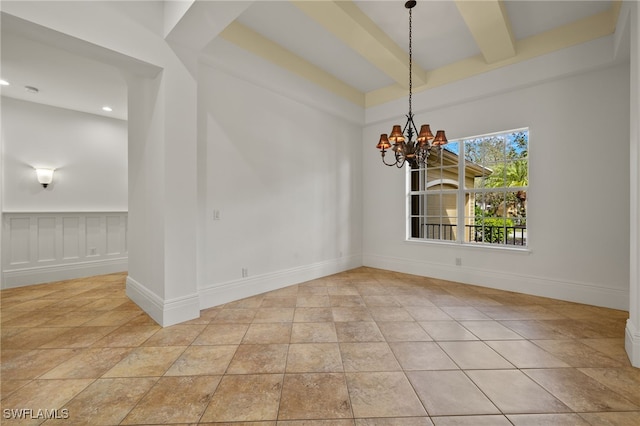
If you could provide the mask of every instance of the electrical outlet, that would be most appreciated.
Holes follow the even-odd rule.
[[[214,210],[213,211],[213,220],[220,220],[221,218],[220,210],[216,210],[218,209]]]
[[[248,268],[244,267],[246,268],[242,268],[242,277],[244,278],[248,277]]]
[[[90,248],[89,249],[89,255],[93,256],[97,255],[97,248],[93,247],[92,247]]]
[[[461,266],[462,264],[462,258],[458,257],[455,260],[456,267],[457,266]]]

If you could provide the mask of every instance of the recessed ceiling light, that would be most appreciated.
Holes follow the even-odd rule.
[[[104,106],[103,105],[102,110],[108,112],[112,112],[112,108],[108,106]]]
[[[5,86],[7,86],[11,84],[7,81],[2,79],[0,79],[0,85]]]
[[[33,86],[25,86],[25,90],[30,93],[38,93],[39,91],[39,89]]]

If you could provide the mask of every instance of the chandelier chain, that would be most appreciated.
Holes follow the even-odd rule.
[[[412,116],[412,10],[413,9],[409,8],[409,115]]]

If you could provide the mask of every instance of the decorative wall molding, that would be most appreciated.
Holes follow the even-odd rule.
[[[628,291],[597,286],[589,283],[581,283],[513,273],[460,266],[451,266],[438,263],[371,255],[363,255],[363,262],[364,266],[429,277],[451,281],[550,298],[628,311],[629,307],[629,298]]]
[[[327,276],[362,266],[362,255],[352,255],[340,258],[289,269],[226,282],[205,287],[199,290],[200,300],[200,310],[205,309],[263,293]]]
[[[3,212],[2,217],[2,260],[3,288],[8,288],[68,279],[126,271],[128,266],[127,231],[127,212]]]

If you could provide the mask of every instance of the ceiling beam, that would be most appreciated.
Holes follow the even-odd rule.
[[[408,80],[409,66],[408,53],[401,48],[351,1],[292,1],[292,3],[355,51],[404,88],[408,88]],[[420,85],[426,84],[426,72],[414,63],[412,69],[412,77],[414,84]]]
[[[482,54],[469,58],[430,71],[428,84],[414,88],[414,94],[429,89],[447,84],[530,59],[613,34],[616,28],[618,8],[613,7],[600,13],[574,22],[518,41],[517,46],[517,55],[494,63],[487,63]],[[366,108],[371,107],[404,97],[407,92],[397,84],[366,93]]]
[[[311,63],[300,57],[238,22],[234,21],[219,34],[226,40],[231,42],[242,48],[278,65],[283,68],[302,77],[335,94],[346,99],[359,106],[364,107],[365,95],[361,92]]]
[[[481,51],[485,61],[489,64],[516,56],[516,49],[511,27],[504,4],[501,0],[486,0],[480,1],[460,0],[456,0],[456,5],[465,22]]]

